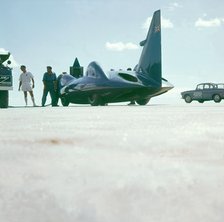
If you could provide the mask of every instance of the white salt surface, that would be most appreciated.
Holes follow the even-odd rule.
[[[162,105],[138,106],[114,106],[98,107],[80,106],[48,108],[13,108],[0,110],[0,222],[7,222],[172,222],[224,222],[224,104],[206,105],[191,105],[177,106]]]

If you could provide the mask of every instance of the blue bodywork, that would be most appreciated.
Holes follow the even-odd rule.
[[[59,96],[61,99],[63,105],[66,106],[70,103],[82,104],[101,105],[118,102],[135,101],[141,105],[145,105],[151,98],[163,94],[174,87],[166,80],[162,78],[161,57],[161,33],[160,10],[157,10],[154,14],[146,39],[139,44],[144,47],[138,63],[135,67],[133,71],[110,71],[105,73],[96,61],[90,63],[84,76],[80,78],[75,78],[70,75],[66,74],[58,76],[58,82]]]

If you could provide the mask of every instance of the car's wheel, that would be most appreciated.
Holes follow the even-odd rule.
[[[101,102],[100,105],[103,106],[107,106],[108,104],[109,103]]]
[[[0,108],[8,108],[8,91],[6,90],[2,91],[0,91]]]
[[[204,103],[204,100],[198,100],[199,103]]]
[[[190,95],[186,95],[184,98],[185,102],[187,103],[191,103],[192,101],[192,99]]]
[[[214,102],[218,103],[222,100],[221,99],[220,95],[216,94],[213,96],[213,98]]]
[[[136,103],[139,105],[145,105],[151,100],[149,99],[143,99],[141,100],[136,100]]]
[[[92,94],[94,95],[90,95],[88,98],[88,102],[92,105],[90,106],[96,106],[101,105],[101,99],[99,95],[95,94]]]
[[[69,102],[67,98],[63,96],[62,98],[61,96],[61,104],[64,106],[68,106],[70,102]]]

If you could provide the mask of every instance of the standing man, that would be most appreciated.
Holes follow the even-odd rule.
[[[33,103],[33,106],[36,106],[34,98],[33,91],[32,89],[34,88],[34,78],[32,74],[32,73],[26,71],[26,67],[25,65],[21,65],[20,70],[21,68],[22,73],[20,74],[19,83],[19,90],[18,88],[19,92],[22,85],[22,91],[24,92],[24,96],[26,107],[27,105],[27,93],[28,91],[30,95]],[[31,80],[32,82],[32,87],[31,84]]]
[[[57,92],[56,94],[57,88],[57,78],[55,73],[53,71],[52,73],[52,68],[51,66],[47,66],[47,71],[43,76],[43,82],[44,86],[42,100],[42,106],[45,106],[46,100],[48,93],[50,91],[51,101],[52,106],[57,106]]]

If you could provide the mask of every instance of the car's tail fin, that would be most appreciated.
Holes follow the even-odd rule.
[[[146,40],[140,42],[140,45],[144,47],[143,48],[141,56],[138,64],[135,69],[136,71],[147,78],[151,80],[156,84],[161,85],[162,72],[161,61],[161,27],[160,10],[154,12],[150,27],[147,36]]]

